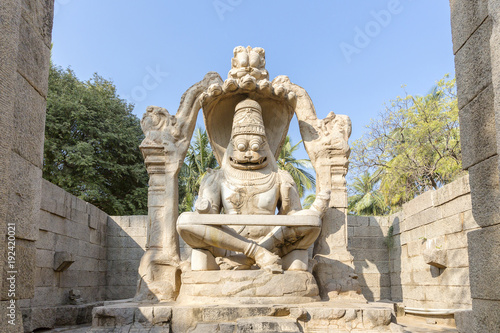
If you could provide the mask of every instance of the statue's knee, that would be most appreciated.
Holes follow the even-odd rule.
[[[300,227],[300,229],[295,231],[302,236],[299,247],[306,247],[306,248],[313,244],[318,237],[321,231],[321,227]]]
[[[182,238],[187,235],[191,233],[190,230],[191,229],[189,225],[185,224],[177,224],[176,228],[177,230],[177,231]]]
[[[311,233],[314,238],[315,241],[319,236],[321,232],[321,228],[319,227],[312,227],[311,229]]]
[[[204,233],[203,226],[198,225],[186,224],[178,224],[177,227],[177,231],[181,237],[188,245],[193,246],[200,246],[206,244],[202,241],[202,237]]]
[[[178,224],[177,227],[177,231],[180,233],[189,233],[196,234],[202,231],[203,227],[202,225],[190,224]]]

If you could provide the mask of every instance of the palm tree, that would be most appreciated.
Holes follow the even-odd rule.
[[[303,199],[302,208],[305,209],[310,209],[316,198],[316,194],[314,193],[312,193],[305,197],[304,201]]]
[[[382,194],[375,189],[378,182],[379,182],[380,178],[378,174],[372,175],[368,172],[364,172],[360,177],[356,177],[352,186],[355,193],[354,195],[349,197],[348,202],[348,210],[357,214],[358,215],[383,215],[387,210]]]
[[[194,138],[190,145],[183,165],[179,174],[179,212],[191,211],[199,191],[200,184],[207,171],[208,168],[214,169],[218,166],[217,162],[210,146],[208,136],[205,130],[197,128],[194,134]]]
[[[313,168],[309,159],[296,159],[293,155],[294,152],[298,150],[299,146],[302,142],[302,140],[292,146],[290,136],[287,135],[279,155],[277,162],[279,168],[288,172],[292,177],[297,185],[300,198],[304,197],[305,190],[312,190],[315,186],[315,177],[305,169]]]

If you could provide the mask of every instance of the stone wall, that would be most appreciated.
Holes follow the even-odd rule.
[[[113,216],[108,219],[107,240],[108,251],[107,276],[107,291],[106,295],[109,300],[133,298],[136,292],[138,276],[138,271],[140,260],[145,251],[146,239],[146,229],[148,216]]]
[[[348,230],[348,250],[354,258],[354,267],[362,289],[362,293],[368,301],[375,301],[383,299],[391,299],[391,285],[389,269],[389,251],[385,241],[389,227],[389,217],[347,216]]]
[[[107,241],[107,214],[90,204],[72,195],[46,180],[42,180],[42,195],[38,236],[35,243],[36,251],[36,263],[34,269],[35,280],[33,298],[20,301],[24,318],[24,326],[27,331],[45,327],[49,328],[55,325],[74,324],[88,321],[91,317],[92,304],[106,299]],[[70,290],[78,290],[81,294],[81,299],[73,302],[69,299]],[[65,261],[68,268],[58,271],[59,265]]]
[[[473,312],[473,332],[493,332],[500,327],[500,267],[500,194],[500,164],[499,159],[500,137],[500,0],[450,0],[453,47],[457,84],[463,167],[469,171],[472,196],[472,215],[481,228],[468,233],[468,251],[470,266],[470,277]]]
[[[35,247],[34,242],[38,236],[37,223],[41,197],[41,173],[44,133],[45,113],[48,79],[53,11],[53,0],[36,0],[30,1],[2,0],[0,8],[0,185],[0,235],[0,313],[2,323],[0,332],[22,332],[22,318],[19,309],[15,310],[16,300],[34,297]],[[14,241],[7,243],[7,223],[15,241],[15,261],[8,262],[8,244],[12,250]],[[15,281],[6,282],[11,275],[15,275]],[[14,309],[8,309],[12,299]],[[13,270],[18,273],[6,273]],[[13,322],[7,324],[7,318]],[[11,314],[8,318],[6,311]]]
[[[394,246],[391,252],[391,295],[393,300],[402,300],[405,306],[417,308],[440,309],[462,309],[471,307],[471,301],[469,281],[469,267],[467,251],[467,233],[478,228],[472,216],[471,209],[471,201],[468,176],[465,176],[437,190],[427,192],[404,205],[401,213],[390,217],[394,232]],[[427,263],[434,259],[434,265]],[[433,266],[443,264],[444,268]]]
[[[355,271],[362,287],[363,294],[370,302],[382,299],[390,299],[403,302],[406,307],[437,309],[462,309],[471,307],[471,299],[469,283],[469,269],[467,249],[467,234],[478,228],[471,213],[471,200],[468,177],[467,175],[435,191],[429,191],[404,205],[402,211],[387,217],[368,217],[348,216],[349,250],[354,258]],[[439,255],[444,253],[446,257],[443,263],[446,268],[439,268],[426,263],[426,256]],[[392,225],[392,239],[388,237],[389,229]]]

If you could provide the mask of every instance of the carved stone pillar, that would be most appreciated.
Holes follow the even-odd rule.
[[[144,157],[149,178],[148,201],[148,218],[146,251],[141,260],[139,268],[139,279],[135,300],[140,301],[172,301],[176,299],[180,288],[180,262],[179,237],[175,227],[178,216],[178,174],[185,158],[196,123],[196,118],[201,106],[200,95],[211,83],[222,81],[217,73],[209,72],[204,79],[191,87],[184,93],[176,115],[170,115],[166,109],[154,106],[148,107],[142,119],[141,124],[145,137],[140,147]]]
[[[314,247],[314,258],[316,262],[314,273],[320,287],[320,291],[322,299],[329,299],[340,296],[352,298],[362,298],[360,286],[353,269],[353,258],[347,249],[347,201],[346,176],[348,169],[348,159],[349,151],[330,151],[330,155],[316,162],[319,171],[317,176],[321,187],[331,189],[330,207],[324,217],[322,231]]]
[[[305,147],[316,173],[316,193],[331,190],[329,208],[323,218],[322,231],[315,244],[313,254],[315,262],[314,273],[320,288],[320,295],[324,299],[340,296],[355,297],[360,297],[361,289],[354,273],[353,258],[347,250],[347,203],[346,176],[348,169],[348,159],[350,152],[348,144],[348,139],[351,133],[351,123],[349,117],[344,115],[337,115],[331,112],[323,119],[318,119],[313,103],[306,91],[301,87],[285,80],[283,83],[296,94],[297,98],[295,109]]]
[[[169,163],[169,159],[164,146],[149,144],[144,141],[140,148],[144,156],[149,179],[148,200],[148,216],[146,252],[141,260],[139,271],[140,279],[136,299],[157,301],[166,300],[174,300],[180,287],[179,255],[179,242],[175,227],[175,223],[177,216],[177,199],[178,195],[177,186],[178,163]]]
[[[170,159],[168,154],[162,146],[141,146],[141,150],[145,157],[145,162],[149,177],[148,201],[149,231],[146,246],[149,249],[161,249],[171,258],[172,262],[178,263],[180,261],[179,250],[179,239],[175,227],[175,223],[178,213],[178,180],[177,176],[181,166],[178,161]]]

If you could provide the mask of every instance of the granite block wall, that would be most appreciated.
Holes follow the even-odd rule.
[[[389,217],[347,216],[348,232],[348,250],[353,257],[354,268],[362,289],[362,293],[368,301],[376,301],[384,299],[391,300],[391,285],[389,267],[390,260],[388,247],[385,242],[389,227]]]
[[[393,300],[402,300],[405,306],[417,308],[436,309],[465,309],[471,307],[471,299],[469,277],[469,266],[467,250],[467,234],[478,227],[471,214],[471,201],[468,176],[465,176],[435,191],[429,191],[404,205],[401,213],[390,217],[394,232],[394,245],[391,251],[391,295]],[[439,268],[429,263],[429,257],[445,254],[442,260],[443,267]]]
[[[35,293],[35,267],[36,255],[35,242],[38,236],[38,217],[41,198],[41,183],[45,114],[54,0],[2,0],[0,7],[0,181],[0,235],[0,314],[2,318],[1,332],[23,332],[22,316],[19,307],[25,299],[32,298]],[[12,241],[7,238],[9,230],[12,234]],[[14,280],[6,280],[14,274]],[[12,303],[13,309],[8,308]]]
[[[24,319],[24,326],[26,331],[31,331],[38,328],[50,328],[56,325],[71,324],[86,322],[90,319],[92,304],[106,299],[107,278],[106,273],[108,264],[107,257],[107,227],[108,215],[94,206],[74,196],[46,180],[42,180],[42,196],[37,235],[35,245],[36,259],[34,267],[34,296],[30,299],[21,300],[21,307]],[[71,301],[70,296],[70,290],[76,293],[78,289],[81,298]],[[70,266],[65,269],[64,262]],[[73,312],[73,317],[67,315]]]
[[[455,56],[455,68],[456,72],[462,149],[463,167],[469,171],[472,196],[472,213],[475,220],[481,228],[468,233],[468,253],[470,265],[470,280],[473,311],[471,319],[473,332],[492,332],[498,330],[500,323],[500,267],[497,263],[500,259],[500,167],[499,158],[500,136],[500,0],[450,0],[453,49]]]
[[[402,211],[387,217],[374,217],[348,216],[348,228],[349,250],[354,259],[355,270],[362,288],[363,295],[370,301],[385,299],[402,302],[408,307],[434,309],[464,309],[471,308],[471,302],[467,238],[469,233],[479,228],[472,215],[469,177],[467,175],[435,191],[428,191],[404,205]],[[426,256],[432,254],[445,253],[444,269],[426,263]]]
[[[138,269],[141,258],[145,251],[146,239],[147,234],[146,231],[148,216],[114,216],[108,218],[107,239],[107,249],[108,253],[107,272],[107,290],[106,295],[107,299],[111,300],[133,298],[136,292],[138,277]]]

